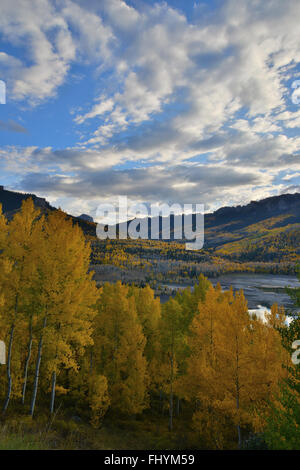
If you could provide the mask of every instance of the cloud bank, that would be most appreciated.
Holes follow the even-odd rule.
[[[199,5],[195,4],[192,12],[185,10],[185,1],[179,11],[166,2],[149,3],[114,0],[92,1],[58,0],[5,0],[1,3],[0,27],[2,43],[0,51],[0,69],[16,109],[23,105],[37,109],[54,100],[58,107],[64,84],[79,70],[84,88],[88,74],[92,73],[94,95],[92,100],[73,102],[69,117],[78,133],[61,148],[55,147],[55,136],[50,133],[47,147],[7,145],[0,150],[0,165],[3,173],[18,175],[17,184],[19,189],[35,191],[75,212],[93,208],[97,201],[125,193],[134,200],[206,203],[211,209],[226,204],[240,203],[272,194],[297,190],[299,182],[300,108],[292,97],[299,72],[300,42],[300,5],[297,0],[258,2],[254,0],[225,0],[213,11],[209,2]]]

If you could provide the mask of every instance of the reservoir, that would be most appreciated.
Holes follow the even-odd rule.
[[[287,309],[293,309],[293,304],[289,296],[285,291],[285,287],[295,288],[300,286],[298,278],[294,275],[285,275],[238,273],[236,274],[229,274],[223,275],[217,278],[209,279],[212,284],[215,285],[219,282],[221,285],[223,290],[228,290],[232,286],[234,290],[240,290],[242,289],[247,300],[249,309],[254,309],[259,308],[259,306],[270,308],[272,304],[277,303],[284,306]],[[165,284],[163,285],[175,291],[183,288],[188,285],[171,284]]]

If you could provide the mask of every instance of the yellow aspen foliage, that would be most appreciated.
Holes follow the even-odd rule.
[[[98,428],[104,415],[109,407],[110,401],[108,393],[108,386],[106,376],[93,374],[89,377],[88,386],[89,384],[88,400],[91,411],[91,423],[93,427]]]
[[[2,251],[5,247],[5,243],[8,232],[7,220],[2,211],[2,206],[0,203],[0,251]]]
[[[160,299],[154,297],[154,292],[148,285],[144,288],[131,287],[129,292],[134,296],[136,309],[137,311],[138,317],[143,329],[143,333],[146,339],[146,344],[144,353],[148,363],[148,374],[150,382],[149,386],[155,388],[157,383],[157,365],[156,360],[159,348],[159,330],[161,315],[161,308]]]
[[[274,328],[283,328],[286,323],[286,317],[284,307],[280,306],[279,307],[276,303],[271,306],[271,310],[268,314],[268,312],[265,313],[265,317],[267,321],[268,325]]]
[[[255,424],[256,409],[265,405],[270,396],[275,390],[282,375],[282,354],[274,354],[272,348],[276,345],[277,353],[281,351],[280,340],[277,331],[269,325],[265,325],[259,320],[250,318],[245,298],[242,291],[234,295],[232,291],[222,294],[219,289],[211,287],[207,293],[205,302],[199,305],[199,313],[195,318],[192,324],[190,341],[191,355],[188,361],[188,370],[185,379],[185,396],[196,403],[194,423],[200,433],[205,433],[201,436],[213,447],[220,448],[229,444],[221,440],[219,435],[224,434],[224,423],[231,423],[231,431],[227,432],[228,439],[234,439],[234,428],[239,447],[242,441],[242,429]]]
[[[43,238],[40,260],[40,319],[37,326],[39,347],[36,359],[36,369],[31,408],[31,414],[34,410],[38,381],[38,374],[41,363],[42,352],[44,356],[42,364],[43,370],[44,387],[51,387],[51,398],[50,411],[53,413],[55,392],[56,388],[63,392],[67,391],[61,382],[58,389],[56,382],[63,370],[78,370],[78,358],[85,352],[85,348],[92,344],[92,321],[96,311],[96,304],[98,297],[98,293],[95,283],[92,279],[92,272],[89,271],[90,247],[86,242],[81,229],[77,226],[60,211],[55,211],[49,215],[44,225]]]
[[[161,346],[162,356],[160,371],[162,378],[165,374],[163,385],[163,389],[169,394],[169,429],[173,430],[173,418],[175,383],[178,371],[178,363],[184,355],[186,343],[185,342],[185,334],[183,313],[182,308],[178,301],[172,298],[163,306],[160,328],[161,332]]]
[[[0,271],[0,280],[1,290],[5,292],[5,303],[2,314],[5,321],[3,326],[7,348],[7,363],[6,367],[7,383],[7,389],[6,398],[3,407],[3,413],[7,409],[11,396],[19,396],[21,384],[21,352],[23,333],[19,328],[22,323],[22,316],[29,291],[37,269],[36,262],[37,247],[35,233],[35,227],[39,215],[39,211],[35,209],[32,200],[30,199],[23,201],[21,210],[14,215],[13,219],[6,224],[1,214],[0,219],[3,231],[1,236],[2,250],[1,256],[2,264],[7,268]]]
[[[5,336],[6,324],[5,318],[3,314],[3,309],[5,302],[5,291],[3,282],[4,282],[6,276],[12,267],[12,263],[7,259],[5,250],[6,246],[6,240],[8,233],[8,228],[7,221],[6,217],[2,214],[2,206],[0,203],[0,274],[1,289],[0,292],[0,330],[1,340],[3,340]]]
[[[147,388],[148,384],[147,363],[144,353],[146,340],[137,314],[134,297],[129,295],[129,288],[118,282],[112,285],[105,284],[102,291],[99,302],[99,312],[95,320],[94,345],[94,355],[97,372],[107,377],[112,408],[123,413],[133,414],[142,412],[148,405],[148,397]]]
[[[253,359],[257,367],[253,369],[253,381],[260,385],[256,391],[255,397],[259,412],[254,417],[253,426],[255,431],[260,432],[263,430],[265,424],[262,411],[264,408],[268,410],[269,405],[266,399],[268,395],[270,400],[274,400],[279,391],[279,384],[287,378],[288,374],[288,368],[291,364],[291,360],[289,352],[283,347],[280,332],[277,328],[283,328],[286,324],[286,316],[283,308],[275,304],[271,308],[271,313],[265,312],[265,320],[257,320],[252,322],[253,334],[253,348],[255,356]]]
[[[13,412],[19,413],[21,401],[27,413],[31,394],[30,413],[32,417],[38,402],[38,410],[50,403],[50,413],[54,412],[56,394],[69,396],[60,398],[64,406],[70,404],[80,415],[89,417],[92,426],[99,427],[106,412],[110,409],[110,418],[141,413],[150,406],[162,413],[167,406],[169,411],[169,429],[186,426],[188,439],[207,448],[226,449],[240,447],[251,431],[269,433],[269,442],[290,448],[296,445],[296,437],[290,436],[290,427],[297,435],[299,408],[299,367],[291,364],[291,343],[298,338],[299,324],[294,322],[288,328],[284,309],[275,304],[263,319],[250,315],[243,291],[235,293],[232,288],[224,293],[219,283],[215,288],[202,274],[194,287],[183,290],[162,305],[149,286],[142,288],[116,283],[97,288],[91,270],[91,248],[81,229],[62,211],[50,211],[42,215],[35,207],[29,198],[9,221],[5,219],[0,206],[0,339],[6,341],[7,363],[0,370],[0,394],[4,411],[13,404]],[[135,262],[126,252],[128,242],[124,241],[124,248],[116,249],[117,242],[107,242],[107,250],[100,253],[105,262],[112,260],[127,268],[133,267]],[[157,248],[150,241],[147,248],[156,256]],[[169,253],[174,249],[165,244],[159,249]],[[171,261],[167,269],[170,274],[177,274]],[[284,437],[280,435],[282,428],[278,416],[285,425]],[[139,249],[141,242],[136,240],[133,252]],[[158,417],[152,412],[150,427]],[[156,285],[165,276],[157,273]],[[150,413],[145,413],[142,419],[147,420]],[[281,386],[286,383],[292,390]],[[282,441],[290,438],[288,445]],[[236,264],[228,264],[235,270]]]

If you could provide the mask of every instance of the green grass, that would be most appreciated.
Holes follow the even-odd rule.
[[[27,436],[7,435],[8,436],[1,437],[0,440],[0,450],[37,450],[43,449],[47,448],[40,442],[31,437]]]
[[[107,417],[104,421],[100,429],[95,429],[86,421],[75,422],[72,418],[62,415],[58,416],[49,428],[49,423],[45,416],[41,416],[32,420],[27,417],[19,417],[11,416],[0,424],[0,450],[37,450],[41,449],[78,450],[107,450],[148,449],[175,449],[188,448],[191,444],[190,439],[191,435],[187,429],[186,423],[174,419],[174,432],[170,433],[168,429],[168,416],[158,416],[152,417],[150,414],[136,419],[131,418]]]
[[[0,450],[33,450],[46,449],[47,447],[46,442],[42,438],[41,434],[33,432],[26,431],[20,427],[18,431],[12,430],[14,428],[6,425],[0,426]]]

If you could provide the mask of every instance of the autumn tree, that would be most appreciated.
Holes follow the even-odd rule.
[[[110,404],[110,400],[108,392],[108,386],[106,377],[102,375],[92,374],[88,380],[88,400],[91,411],[91,423],[95,428],[99,427],[100,421],[105,414]]]
[[[270,449],[295,450],[300,450],[300,364],[296,363],[299,359],[300,321],[299,314],[296,310],[293,314],[293,318],[289,325],[280,323],[278,326],[282,339],[283,344],[288,358],[283,364],[287,372],[287,376],[281,381],[280,389],[275,397],[274,401],[271,405],[271,409],[266,411],[266,426],[264,430],[264,437]],[[295,303],[295,308],[299,307],[300,303],[299,289],[287,289]],[[278,307],[273,313],[278,322]],[[296,345],[296,350],[292,347]],[[300,271],[298,276],[300,280]]]
[[[129,295],[133,295],[135,300],[135,305],[139,321],[142,327],[146,342],[144,353],[147,361],[147,369],[149,380],[149,387],[156,389],[158,383],[157,370],[158,366],[157,362],[158,358],[159,342],[159,331],[161,315],[161,306],[159,298],[155,298],[153,290],[148,285],[143,288],[131,287],[129,289]]]
[[[12,220],[6,225],[1,215],[1,230],[0,242],[2,245],[2,263],[6,263],[7,269],[2,271],[0,280],[2,289],[5,293],[5,317],[6,321],[8,338],[7,363],[7,389],[6,398],[3,407],[3,413],[5,413],[9,404],[12,391],[12,362],[14,335],[19,322],[21,321],[21,316],[28,291],[28,287],[32,281],[36,268],[36,259],[38,248],[34,228],[40,212],[34,208],[33,200],[30,199],[23,201],[21,210],[15,214]]]
[[[94,365],[97,373],[104,375],[107,379],[112,409],[128,414],[141,413],[148,405],[148,398],[147,387],[148,383],[147,368],[147,363],[144,353],[146,341],[137,313],[134,296],[130,295],[128,287],[118,282],[114,284],[105,284],[100,296],[98,314],[95,320],[95,329],[93,337],[94,343]]]
[[[236,428],[238,446],[242,447],[242,428],[255,427],[257,407],[263,406],[275,390],[282,375],[282,361],[283,355],[278,333],[270,324],[264,325],[261,320],[251,318],[248,312],[247,303],[242,292],[235,294],[231,291],[224,293],[211,287],[208,292],[204,304],[199,305],[199,313],[195,318],[192,324],[190,343],[192,352],[188,362],[188,370],[186,378],[186,397],[195,402],[196,408],[193,419],[195,427],[206,438],[208,443],[217,448],[222,448],[228,444],[228,437],[235,437],[229,426],[226,439],[224,433],[225,427],[231,422],[231,429]],[[272,349],[276,345],[276,352]]]
[[[282,340],[287,354],[288,359],[282,362],[288,374],[281,381],[279,390],[270,404],[270,408],[266,410],[265,415],[266,425],[264,429],[264,438],[270,449],[287,450],[300,450],[300,364],[294,364],[291,359],[294,352],[299,357],[300,353],[294,350],[292,345],[300,339],[300,322],[299,317],[295,317],[289,325],[281,329]]]
[[[83,354],[86,347],[92,344],[92,325],[98,293],[89,268],[90,248],[86,242],[81,229],[70,220],[60,211],[56,211],[48,215],[44,225],[44,238],[41,249],[40,264],[40,289],[39,293],[40,305],[40,318],[38,323],[39,337],[30,414],[33,415],[35,406],[43,349],[45,353],[44,373],[51,379],[51,394],[50,411],[53,412],[54,408],[55,390],[59,389],[61,393],[66,391],[62,385],[57,385],[57,377],[63,369],[78,369],[78,357]]]
[[[162,316],[160,326],[162,357],[161,367],[165,368],[165,373],[164,388],[168,391],[169,397],[169,430],[172,431],[173,427],[174,399],[174,386],[178,370],[178,363],[183,355],[186,347],[185,336],[184,320],[182,308],[178,301],[172,298],[170,298],[164,305],[162,311]]]

